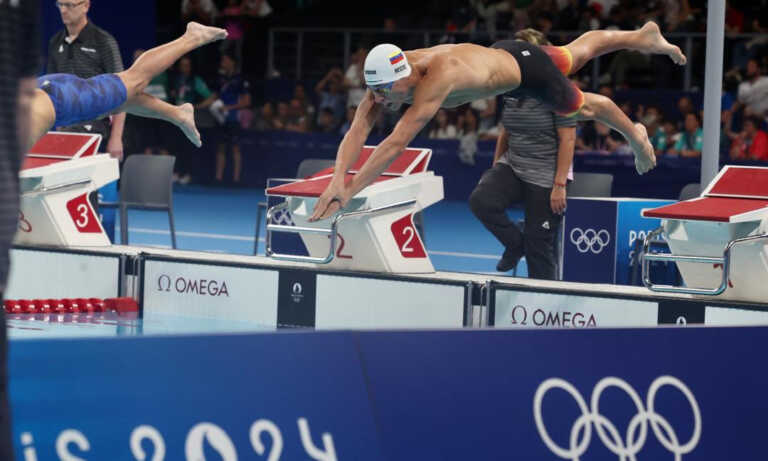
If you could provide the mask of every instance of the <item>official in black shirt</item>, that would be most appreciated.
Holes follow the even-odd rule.
[[[56,2],[65,28],[51,38],[48,49],[48,61],[46,73],[68,73],[83,78],[89,78],[101,74],[122,72],[124,68],[118,45],[113,36],[90,22],[87,16],[90,6],[90,0],[62,0]],[[62,127],[61,131],[89,132],[102,134],[106,149],[114,158],[123,158],[123,130],[125,119],[125,113],[113,116],[111,127],[108,118],[70,127]]]
[[[9,249],[19,223],[19,189],[18,176],[22,158],[18,137],[19,129],[23,132],[29,128],[28,110],[36,84],[35,78],[39,70],[39,17],[38,0],[16,0],[12,1],[0,1],[0,300],[5,289],[9,266]],[[11,437],[10,413],[7,392],[7,378],[6,367],[7,351],[6,328],[4,310],[0,308],[0,460],[14,460]]]

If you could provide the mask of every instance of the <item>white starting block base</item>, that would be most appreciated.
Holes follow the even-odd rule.
[[[20,173],[21,197],[19,227],[15,240],[15,244],[65,246],[106,246],[111,244],[88,198],[90,193],[119,178],[119,162],[107,155],[95,155],[101,139],[101,135],[52,132],[43,137],[31,150]]]
[[[642,212],[644,216],[662,218],[662,231],[671,251],[666,260],[675,261],[686,286],[679,289],[711,289],[721,286],[726,258],[729,265],[729,276],[722,293],[711,293],[720,298],[750,302],[763,302],[768,299],[768,239],[758,237],[768,233],[768,168],[726,166],[698,198]],[[712,258],[697,263],[685,257]],[[674,291],[669,287],[663,287],[658,291]],[[736,241],[746,238],[752,238],[743,242]],[[648,285],[652,289],[657,289],[655,285]],[[646,255],[649,260],[655,257]]]
[[[345,209],[330,219],[312,223],[308,221],[320,196],[331,180],[332,170],[325,170],[307,179],[268,189],[267,195],[285,197],[285,204],[274,208],[268,213],[268,240],[272,231],[298,232],[309,253],[308,257],[274,253],[269,239],[266,252],[271,258],[321,264],[330,268],[374,272],[399,273],[434,273],[434,268],[413,222],[414,214],[444,198],[442,178],[426,170],[432,152],[427,149],[407,149],[374,184],[367,187],[350,200]],[[289,211],[294,227],[269,224],[271,214],[280,209]],[[349,182],[373,151],[374,147],[364,147],[359,160],[346,176]]]

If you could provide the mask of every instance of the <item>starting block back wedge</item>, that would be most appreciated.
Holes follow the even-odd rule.
[[[752,167],[725,166],[698,198],[644,211],[643,216],[662,219],[662,226],[646,238],[643,254],[643,282],[650,290],[663,292],[678,292],[702,295],[721,295],[730,299],[746,301],[760,301],[768,299],[768,192],[768,168]],[[686,286],[682,287],[655,284],[650,280],[648,263],[653,260],[675,262]],[[648,251],[652,241],[662,234],[670,249],[670,254],[655,254]]]
[[[275,259],[328,265],[334,268],[378,272],[403,273],[421,273],[434,272],[434,268],[414,224],[413,215],[444,198],[443,180],[427,169],[432,153],[430,149],[407,148],[374,182],[352,198],[346,207],[328,220],[312,223],[308,221],[319,197],[331,181],[333,169],[327,169],[302,180],[267,189],[267,196],[280,196],[286,201],[269,209],[267,213],[267,256]],[[277,253],[272,247],[272,232],[287,232],[299,234],[310,256]],[[374,151],[375,146],[365,146],[358,160],[347,173],[345,180],[349,183]],[[273,217],[280,212],[290,214],[292,225],[273,223]]]
[[[26,157],[19,175],[21,192],[21,203],[18,230],[14,244],[66,246],[106,246],[111,244],[94,209],[88,199],[89,194],[102,186],[119,178],[118,161],[107,155],[96,155],[101,141],[101,135],[93,134],[50,132],[34,145]]]

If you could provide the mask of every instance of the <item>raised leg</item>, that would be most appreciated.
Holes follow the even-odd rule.
[[[576,72],[592,58],[616,51],[625,49],[648,53],[668,55],[678,66],[686,64],[686,58],[678,47],[669,43],[661,34],[658,25],[652,22],[648,22],[640,29],[632,31],[617,31],[599,30],[586,32],[570,43],[566,47],[571,53],[573,60],[571,73]]]
[[[117,74],[126,85],[129,99],[133,96],[142,92],[153,78],[167,69],[182,56],[197,48],[212,42],[226,38],[227,34],[226,30],[219,28],[206,26],[193,22],[189,22],[185,34],[173,41],[151,49],[141,55],[128,70]]]
[[[144,93],[131,97],[117,112],[127,112],[139,116],[164,120],[174,124],[182,130],[187,137],[195,146],[199,147],[202,145],[200,134],[196,128],[194,118],[194,109],[192,105],[188,103],[176,106],[167,103],[155,97]]]
[[[656,160],[654,152],[645,128],[641,123],[634,123],[608,98],[598,94],[590,93],[584,93],[584,103],[577,115],[580,120],[596,120],[606,124],[623,135],[627,140],[635,155],[635,163],[638,173],[643,174],[656,166]]]

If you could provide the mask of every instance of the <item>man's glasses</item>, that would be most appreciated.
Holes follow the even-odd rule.
[[[381,96],[386,96],[391,93],[394,82],[384,83],[386,84],[374,85],[368,85],[372,92]]]
[[[70,10],[78,7],[82,5],[87,2],[84,0],[76,3],[66,2],[56,2],[56,6],[61,9],[70,9]]]

